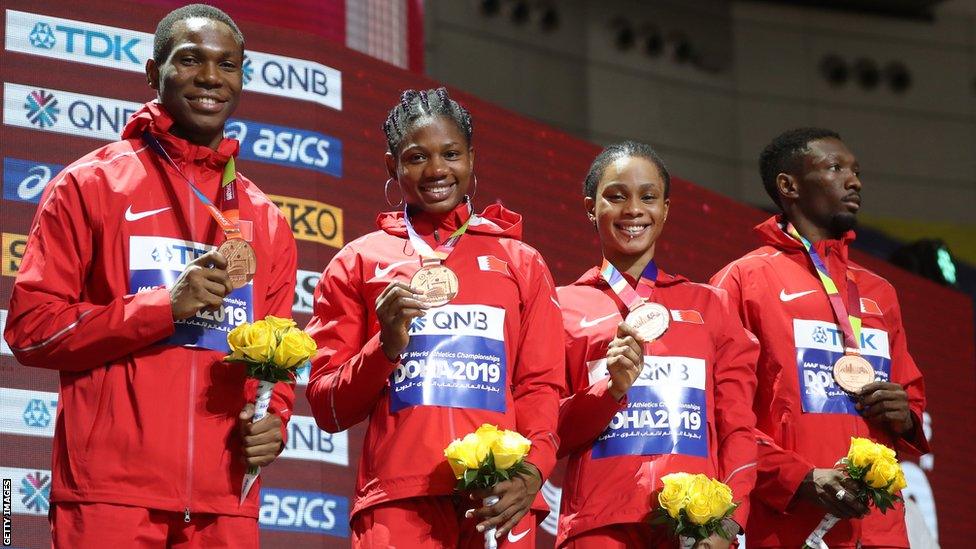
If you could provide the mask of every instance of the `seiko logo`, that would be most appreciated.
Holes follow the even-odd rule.
[[[2,265],[2,276],[8,276],[15,277],[19,269],[26,249],[27,237],[26,235],[11,233],[2,233]]]
[[[343,245],[342,220],[342,210],[334,206],[316,201],[273,195],[267,197],[275,204],[288,220],[294,235],[298,239],[316,242],[340,249]]]

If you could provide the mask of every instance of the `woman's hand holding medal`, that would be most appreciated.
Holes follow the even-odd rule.
[[[636,329],[625,322],[621,322],[618,326],[615,338],[609,343],[607,355],[607,368],[610,378],[608,385],[608,390],[615,399],[619,401],[628,391],[643,369],[643,341]]]
[[[394,281],[388,285],[376,300],[376,312],[380,325],[380,339],[383,351],[391,362],[396,362],[409,341],[408,329],[413,319],[425,316],[425,310],[430,307],[422,301],[423,292],[400,281]]]
[[[225,296],[232,292],[234,288],[227,271],[227,261],[218,251],[211,251],[190,262],[170,290],[170,294],[174,321],[183,320],[193,316],[203,309],[212,310],[221,306]]]

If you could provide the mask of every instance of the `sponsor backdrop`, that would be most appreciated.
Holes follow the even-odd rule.
[[[430,88],[437,83],[351,50],[325,39],[331,34],[276,21],[290,9],[247,4],[247,15],[238,19],[247,38],[244,99],[226,131],[242,142],[240,169],[268,193],[290,222],[298,242],[299,264],[293,313],[301,325],[308,321],[317,276],[342,244],[374,229],[375,213],[387,208],[383,194],[385,141],[379,127],[403,87]],[[0,327],[5,323],[10,290],[24,252],[30,222],[44,185],[72,160],[117,137],[128,116],[153,95],[142,74],[156,23],[172,7],[167,2],[121,3],[99,0],[82,3],[10,0],[2,11],[4,40],[0,76],[3,83],[2,164],[2,276],[0,280]],[[931,527],[938,527],[944,547],[961,547],[973,532],[970,503],[976,495],[969,465],[976,443],[967,433],[974,420],[973,328],[971,303],[965,297],[866,257],[862,261],[891,279],[900,292],[911,348],[926,376],[930,400],[929,422],[933,453],[909,467],[911,491]],[[478,185],[475,201],[480,207],[497,200],[526,215],[526,240],[544,253],[558,282],[566,284],[600,257],[596,240],[582,210],[581,180],[598,147],[510,113],[460,92],[453,92],[474,114]],[[339,547],[348,545],[348,514],[364,427],[331,436],[315,427],[300,384],[286,452],[262,474],[260,523],[265,547]],[[49,507],[51,439],[58,401],[56,371],[19,367],[4,342],[0,345],[0,476],[12,480],[12,541],[15,546],[42,547],[49,543],[46,516]],[[657,257],[663,268],[701,280],[754,245],[749,230],[764,214],[677,179],[673,187],[671,218]],[[546,499],[558,508],[559,474],[545,489]]]

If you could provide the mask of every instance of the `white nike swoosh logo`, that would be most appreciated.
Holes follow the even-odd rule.
[[[152,210],[136,213],[132,211],[132,206],[130,205],[125,212],[124,216],[126,220],[131,222],[139,220],[165,211],[171,209],[171,207],[166,207],[154,210]]]
[[[784,302],[788,302],[804,296],[815,292],[817,290],[811,290],[794,293],[786,293],[784,288],[779,295],[780,299]]]
[[[509,543],[516,543],[528,534],[532,529],[527,529],[519,534],[515,534],[511,531],[508,532],[507,539]]]
[[[585,317],[580,320],[580,326],[583,328],[588,328],[596,325],[604,321],[614,317],[618,315],[617,313],[611,313],[611,314],[589,321]]]
[[[385,268],[381,268],[379,264],[376,265],[374,273],[376,278],[381,278],[385,276],[395,268],[398,266],[406,264],[411,263],[411,260],[408,260],[391,263]]]

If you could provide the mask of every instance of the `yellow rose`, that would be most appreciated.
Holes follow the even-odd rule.
[[[862,469],[869,466],[881,456],[880,446],[867,438],[852,437],[849,452],[847,457],[850,464],[854,466]]]
[[[532,443],[517,431],[503,430],[496,439],[491,449],[494,457],[494,461],[496,469],[503,470],[509,469],[526,456]]]
[[[907,487],[907,483],[903,471],[900,467],[897,473],[894,481],[891,486],[888,487],[888,491],[890,494],[894,494],[903,489]]]
[[[693,476],[686,473],[673,473],[662,477],[663,488],[658,497],[658,501],[662,508],[673,518],[677,519],[681,510],[685,505],[687,494],[688,486]]]
[[[269,361],[273,356],[276,340],[275,335],[270,325],[262,320],[250,324],[246,323],[237,327],[228,334],[228,343],[233,353],[226,358],[232,360],[240,360],[244,359],[255,362],[262,363]]]
[[[271,315],[265,316],[265,321],[269,324],[278,336],[281,337],[289,328],[293,328],[297,326],[294,320],[289,318],[281,318]]]
[[[873,488],[882,489],[887,488],[889,484],[893,482],[900,471],[900,467],[898,463],[892,460],[881,459],[874,462],[865,475],[864,479],[867,484]]]
[[[296,328],[291,328],[281,336],[280,340],[274,352],[274,362],[277,367],[287,369],[292,368],[307,361],[316,351],[316,346],[314,340],[307,334],[303,331]]]
[[[714,489],[709,478],[704,475],[694,475],[688,487],[687,500],[685,508],[686,513],[690,521],[695,524],[700,525],[707,524],[712,518],[711,508],[712,510],[711,500],[713,496]]]
[[[718,519],[723,518],[733,503],[733,495],[731,489],[726,485],[720,481],[711,478],[712,492],[712,496],[709,501],[710,505],[710,513],[712,519]]]
[[[477,443],[472,443],[465,444],[461,439],[454,439],[445,450],[445,455],[457,479],[461,479],[466,469],[477,469],[481,463],[477,459],[475,452],[477,448]]]

